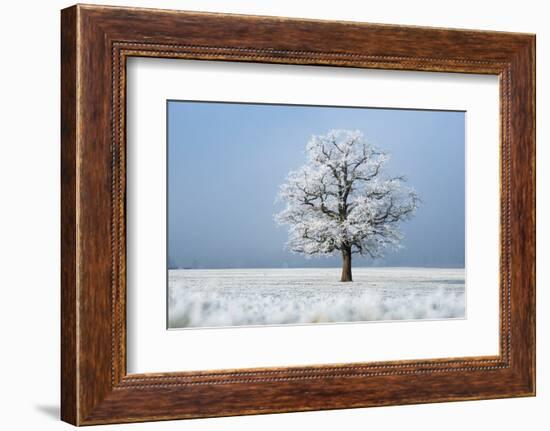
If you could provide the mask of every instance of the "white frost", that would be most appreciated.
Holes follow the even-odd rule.
[[[169,328],[297,324],[366,321],[465,318],[465,298],[464,269],[404,268],[355,268],[353,283],[343,283],[336,281],[339,270],[335,268],[308,269],[248,269],[202,270],[169,270]]]
[[[374,258],[383,256],[385,248],[399,248],[402,238],[399,223],[415,214],[420,199],[412,188],[404,187],[405,176],[391,177],[385,174],[385,166],[390,157],[366,140],[360,131],[331,130],[325,135],[313,136],[306,146],[308,162],[297,170],[290,172],[279,191],[278,198],[286,203],[286,207],[274,217],[279,224],[288,226],[288,248],[294,252],[309,255],[331,255],[338,251],[349,254],[356,253]]]

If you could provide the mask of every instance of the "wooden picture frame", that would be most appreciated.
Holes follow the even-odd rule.
[[[527,396],[535,395],[535,36],[527,34],[384,25],[160,10],[78,5],[62,10],[61,43],[62,234],[61,419],[75,425],[82,425],[330,409]],[[142,374],[126,374],[125,158],[125,64],[130,56],[334,66],[361,68],[491,74],[500,76],[501,183],[500,254],[500,354],[495,356],[236,370]]]

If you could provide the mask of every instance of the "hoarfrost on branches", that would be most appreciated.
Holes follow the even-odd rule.
[[[297,170],[290,172],[284,184],[280,188],[278,197],[285,202],[287,206],[274,217],[279,224],[288,225],[288,248],[294,252],[309,255],[332,255],[337,252],[341,252],[343,261],[341,281],[352,281],[351,268],[351,254],[359,254],[373,258],[382,257],[385,249],[389,247],[399,247],[403,236],[399,226],[400,222],[412,216],[418,207],[419,197],[413,189],[405,186],[406,179],[402,176],[389,176],[384,172],[389,156],[366,140],[361,131],[339,130],[330,130],[326,135],[312,136],[307,145],[307,163]]]

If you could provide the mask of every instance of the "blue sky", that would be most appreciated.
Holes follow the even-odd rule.
[[[168,101],[168,267],[197,268],[323,267],[341,265],[341,257],[306,257],[294,254],[283,248],[287,238],[286,228],[275,224],[272,217],[284,204],[275,201],[279,186],[283,183],[288,172],[301,166],[306,161],[305,146],[312,134],[325,134],[330,129],[357,129],[362,131],[366,138],[391,154],[388,171],[395,175],[405,175],[422,199],[422,204],[414,218],[401,224],[404,234],[403,249],[388,253],[384,259],[374,261],[354,255],[353,266],[406,266],[463,267],[465,238],[465,112],[279,105]]]

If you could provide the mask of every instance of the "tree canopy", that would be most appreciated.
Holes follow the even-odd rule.
[[[419,198],[414,189],[405,186],[405,176],[389,176],[385,170],[390,155],[368,142],[360,131],[340,130],[331,130],[324,135],[313,136],[307,144],[307,162],[299,169],[289,172],[285,182],[280,188],[278,197],[287,204],[275,217],[276,222],[288,226],[288,248],[294,252],[310,255],[331,255],[338,251],[344,255],[359,254],[373,258],[382,257],[387,247],[399,247],[403,236],[399,224],[414,214],[419,204]]]

